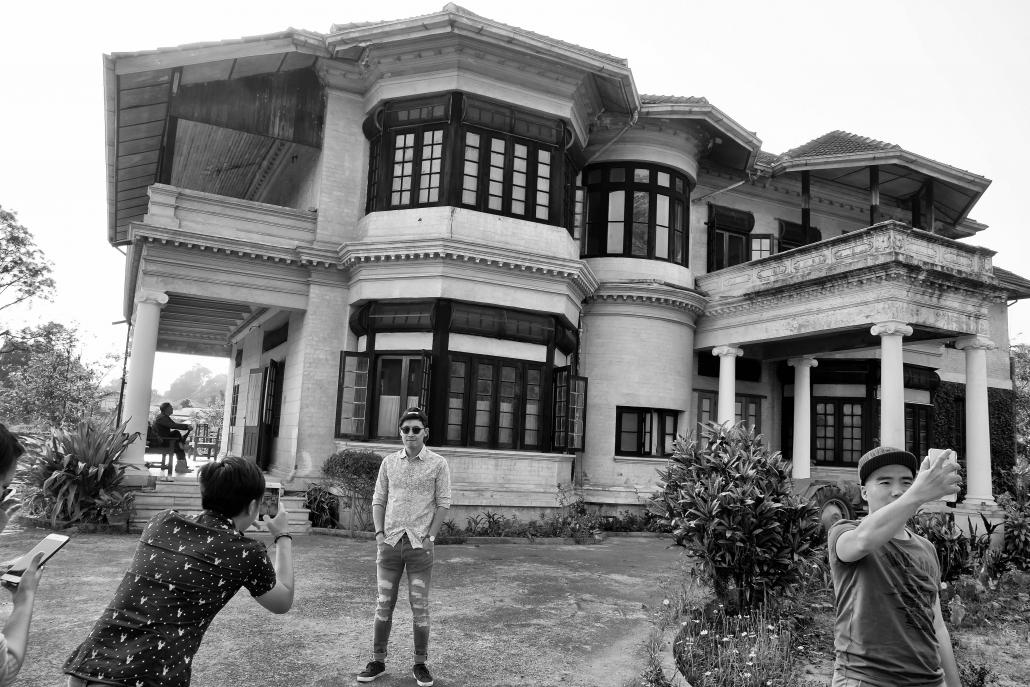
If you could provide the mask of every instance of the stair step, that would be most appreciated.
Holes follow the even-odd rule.
[[[202,511],[202,500],[197,482],[184,481],[182,482],[157,482],[155,489],[151,491],[141,491],[136,493],[134,514],[129,526],[140,529],[155,515],[164,510],[173,509],[187,515],[197,514]],[[309,510],[304,507],[304,497],[300,495],[282,496],[282,502],[288,512],[288,522],[292,534],[306,534],[310,532]]]

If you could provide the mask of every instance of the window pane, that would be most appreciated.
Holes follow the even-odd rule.
[[[625,169],[620,167],[617,167],[609,169],[609,182],[625,182]]]
[[[634,171],[634,176],[633,181],[639,183],[649,183],[650,179],[650,171],[647,169],[643,169],[635,168]]]
[[[635,412],[623,410],[621,413],[621,433],[619,439],[619,453],[625,453],[634,454],[638,453],[640,425],[640,418]]]
[[[462,203],[468,205],[476,205],[477,199],[480,146],[480,135],[470,132],[466,132],[465,137],[464,162],[462,188]]]
[[[668,187],[670,184],[670,177],[669,173],[663,172],[657,172],[657,185],[664,187]]]
[[[732,266],[745,262],[744,237],[740,235],[731,234],[727,234],[727,266]]]
[[[476,377],[475,381],[476,395],[476,401],[473,434],[473,444],[488,444],[490,437],[491,417],[493,413],[493,397],[494,389],[493,366],[481,363],[476,365]]]
[[[514,433],[516,410],[518,379],[517,371],[514,366],[502,365],[500,371],[500,381],[498,391],[498,414],[497,421],[498,433],[496,447],[501,448],[514,448]]]
[[[447,430],[447,441],[457,443],[461,441],[464,412],[464,404],[466,365],[465,361],[452,361],[450,365],[450,375],[448,391]]]
[[[419,180],[419,203],[430,203],[439,201],[440,175],[442,166],[443,130],[433,130],[423,132],[421,172]]]
[[[673,229],[672,260],[678,264],[685,264],[685,240],[683,203],[677,200],[673,205],[672,231]]]
[[[645,258],[648,254],[648,221],[650,201],[650,193],[636,191],[633,195],[632,255]]]
[[[414,133],[395,135],[395,149],[391,188],[391,206],[408,205],[411,201],[411,194],[413,167],[410,161],[414,158]]]
[[[659,194],[656,197],[655,240],[655,258],[668,259],[669,255],[669,197],[665,195]]]
[[[624,232],[625,191],[610,191],[608,199],[608,232],[606,253],[611,254],[623,254]]]
[[[499,211],[503,209],[503,188],[505,153],[505,140],[494,138],[491,142],[490,165],[489,173],[490,183],[488,189],[488,209]]]
[[[365,431],[367,404],[367,391],[369,360],[368,356],[364,354],[344,354],[343,371],[340,392],[340,424],[337,434],[346,435],[362,436]],[[238,385],[234,385],[234,395],[238,400]]]
[[[541,385],[542,371],[538,368],[527,368],[526,377],[525,406],[523,418],[523,448],[534,449],[539,447],[540,435],[540,422],[542,413],[541,394]]]

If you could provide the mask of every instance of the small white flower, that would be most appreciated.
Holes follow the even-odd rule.
[[[704,636],[708,634],[708,630],[702,630],[699,634],[700,636]]]

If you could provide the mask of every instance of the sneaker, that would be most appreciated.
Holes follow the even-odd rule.
[[[412,673],[418,686],[421,687],[431,687],[434,683],[433,679],[426,665],[422,663],[413,664]]]
[[[371,682],[383,675],[386,671],[385,663],[381,661],[370,661],[362,672],[358,674],[357,681],[363,683]]]

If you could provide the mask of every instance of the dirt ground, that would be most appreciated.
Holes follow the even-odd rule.
[[[648,538],[612,538],[598,545],[451,545],[438,547],[431,606],[433,627],[429,664],[440,687],[575,687],[595,685],[618,687],[632,683],[644,665],[643,644],[649,634],[652,609],[660,602],[659,578],[678,565],[680,550],[667,548],[668,540]],[[294,540],[297,592],[293,610],[279,617],[260,608],[243,589],[215,619],[196,658],[192,684],[196,687],[236,687],[247,685],[328,687],[355,684],[354,676],[369,658],[374,590],[374,546],[372,542],[313,535]],[[109,534],[78,534],[47,566],[38,595],[27,662],[16,684],[26,687],[63,686],[60,667],[71,650],[83,639],[115,590],[135,546],[135,536]],[[410,674],[411,620],[404,588],[397,608],[387,676],[373,683],[380,687],[415,684]],[[46,532],[15,527],[0,536],[0,559],[5,560],[36,543]]]

